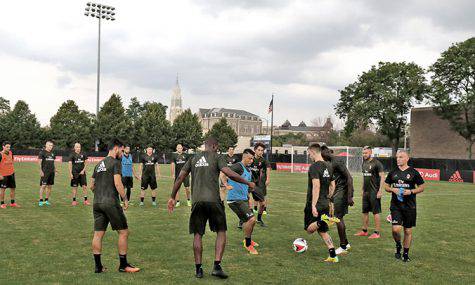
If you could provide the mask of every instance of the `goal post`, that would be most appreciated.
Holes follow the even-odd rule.
[[[362,169],[362,164],[363,160],[362,155],[363,148],[361,147],[338,146],[330,146],[329,148],[333,150],[335,156],[339,159],[344,162],[348,169],[352,173],[361,173]]]

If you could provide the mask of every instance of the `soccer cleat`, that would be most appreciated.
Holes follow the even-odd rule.
[[[395,254],[395,258],[400,260],[401,258],[401,253],[396,252]]]
[[[52,205],[48,202],[50,201],[46,201],[45,200],[44,205],[49,206],[50,206]]]
[[[338,263],[339,261],[339,260],[338,256],[332,257],[329,256],[328,258],[324,260],[325,262],[334,263]]]
[[[203,278],[203,269],[201,268],[199,268],[195,275],[196,278]]]
[[[263,213],[263,215],[267,215],[268,214],[266,210],[264,210]]]
[[[107,271],[107,268],[102,266],[103,267],[96,267],[95,269],[95,273],[103,273]]]
[[[346,249],[345,249],[341,247],[337,248],[335,252],[336,252],[337,255],[345,255],[349,253],[349,251],[351,248],[351,247],[349,243],[346,245]]]
[[[353,235],[356,236],[368,236],[368,232],[366,231],[367,232],[363,231],[361,231]]]
[[[256,242],[251,240],[251,246],[255,247],[259,247],[259,244]],[[244,239],[243,242],[243,246],[246,247],[246,243]]]
[[[267,227],[267,225],[261,220],[262,221],[257,221],[257,225],[258,224],[262,227]]]
[[[388,223],[392,223],[392,216],[390,213],[386,218],[386,220]]]
[[[152,204],[155,208],[157,205],[158,204],[154,201],[153,200]]]
[[[369,239],[379,239],[381,237],[380,233],[375,233],[371,234],[368,238]]]
[[[73,201],[71,205],[73,206],[77,206],[78,205],[77,201]]]
[[[86,199],[83,203],[83,205],[87,206],[90,205],[89,201],[87,200]]]
[[[119,272],[128,273],[135,273],[140,271],[140,268],[138,268],[132,265],[128,264],[127,265],[127,266],[123,268],[120,267],[119,270]]]
[[[221,278],[222,279],[227,279],[228,277],[228,276],[223,270],[220,265],[217,269],[216,266],[212,271],[211,275],[217,277]]]
[[[330,226],[336,223],[339,223],[340,221],[340,219],[335,217],[329,217],[325,214],[324,213],[321,217],[321,220],[328,224]]]
[[[20,208],[21,206],[16,203],[12,203],[11,202],[10,207]]]
[[[258,255],[258,252],[257,251],[252,244],[250,246],[246,247],[244,243],[244,248],[252,255]]]
[[[175,207],[180,207],[181,203],[178,201],[177,200]]]
[[[187,206],[190,207],[192,206],[192,204],[190,200],[187,201]]]
[[[144,206],[144,202],[140,202],[139,206],[140,204],[140,206]]]
[[[405,262],[409,262],[412,260],[407,256],[403,256],[403,257],[402,261]]]
[[[6,209],[7,207],[7,205],[6,204],[2,204],[0,207],[2,209]]]
[[[38,206],[42,207],[44,204],[44,202],[43,201],[39,201],[38,204]]]

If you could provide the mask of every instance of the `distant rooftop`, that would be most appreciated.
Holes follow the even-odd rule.
[[[199,113],[201,117],[222,117],[224,114],[224,117],[239,117],[244,116],[259,119],[259,116],[246,111],[237,109],[217,108],[205,109],[207,108],[199,108]]]

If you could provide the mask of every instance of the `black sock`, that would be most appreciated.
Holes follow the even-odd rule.
[[[202,264],[195,264],[196,272],[197,274],[199,270],[202,266]]]
[[[179,200],[175,201],[178,203],[181,201]]]
[[[49,199],[50,198],[45,198],[45,201],[48,201]]]
[[[189,199],[187,199],[187,201],[192,201]]]
[[[43,199],[38,200],[41,202],[43,202]]]
[[[266,205],[264,208],[264,211],[268,210],[267,209]]]
[[[404,251],[403,256],[404,258],[408,258],[409,248],[405,248],[403,249]]]
[[[257,211],[258,210],[256,205],[255,207],[254,205],[254,211]]]
[[[127,188],[127,193],[126,194],[128,201],[130,201],[131,193],[131,189],[129,188]]]
[[[126,254],[124,255],[120,255],[119,253],[120,267],[120,268],[124,268],[128,266]]]
[[[401,252],[401,250],[402,246],[400,241],[396,241],[396,251],[399,255]]]
[[[258,216],[257,220],[260,221],[262,221],[262,213],[259,213]]]
[[[152,201],[155,202],[156,201],[156,197],[152,197]]]
[[[342,242],[340,243],[340,247],[345,250],[346,250],[348,243],[348,241],[344,242]]]
[[[335,248],[330,248],[329,251],[330,258],[331,257],[333,258],[336,257],[336,255]]]
[[[15,200],[13,198],[11,201],[11,204],[14,204],[15,202]]]
[[[1,202],[0,200],[0,205],[3,205],[4,203],[3,199]]]
[[[141,197],[140,199],[143,204],[144,201],[144,197]]]
[[[250,236],[249,238],[246,237],[245,239],[246,247],[249,247],[250,246],[252,241]]]
[[[366,233],[368,230],[366,229],[362,229],[362,231]]]
[[[86,196],[84,196],[84,201],[87,201],[88,199],[88,197]]]
[[[217,269],[221,269],[221,264],[220,266],[221,262],[222,261],[216,261],[215,259],[214,264],[214,268]]]
[[[101,254],[94,254],[94,256],[95,264],[96,268],[101,268],[103,267],[101,261]]]
[[[376,234],[380,234],[378,233],[380,232],[375,230],[374,233]]]
[[[73,201],[76,201],[76,197],[73,197]]]

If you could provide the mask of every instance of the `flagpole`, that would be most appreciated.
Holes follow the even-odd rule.
[[[271,103],[272,101],[272,107],[271,118],[271,122],[270,139],[270,153],[272,156],[272,149],[273,133],[273,122],[274,106],[274,92],[272,95]]]

